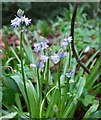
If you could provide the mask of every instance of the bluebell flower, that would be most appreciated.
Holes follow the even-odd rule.
[[[49,46],[48,47],[47,42],[41,42],[41,44],[42,50],[46,50]]]
[[[53,64],[57,64],[60,60],[60,57],[56,54],[55,53],[52,57],[51,55],[51,60],[55,63]]]
[[[24,12],[23,10],[22,12],[21,8],[19,11],[18,9],[17,15],[19,16],[15,16],[17,17],[13,20],[11,20],[11,26],[16,27],[18,27],[22,24],[20,23],[25,23],[26,27],[27,25],[28,27],[29,23],[30,25],[32,20],[27,18],[26,16],[25,18],[25,14],[23,17]],[[19,12],[19,13],[18,14],[18,12]],[[20,15],[20,13],[21,13],[21,14]]]
[[[13,20],[11,20],[11,26],[15,27],[19,27],[21,23],[21,18],[19,18],[16,16],[17,17]]]
[[[64,38],[63,42],[61,43],[61,47],[64,49],[66,49],[67,45],[68,45],[67,38]]]
[[[74,71],[69,71],[66,73],[66,77],[69,78],[72,76],[73,72]]]
[[[21,17],[22,21],[23,22],[24,22],[26,26],[30,25],[31,23],[31,19],[29,19],[26,17],[25,16],[25,15]]]
[[[68,43],[71,43],[72,39],[71,35],[70,37],[67,38],[69,39],[65,38],[64,39],[62,43],[61,42],[61,46],[63,49],[67,49],[66,48],[68,45]]]
[[[37,64],[30,64],[30,67],[34,67],[35,69],[36,65]]]
[[[23,33],[26,33],[27,31],[28,30],[24,29],[20,31]]]
[[[39,68],[43,68],[44,66],[43,62],[42,61],[38,61],[40,62],[36,62],[35,64],[30,64],[30,67],[33,67],[36,68],[34,67]]]
[[[60,60],[60,59],[65,57],[69,54],[67,52],[59,51],[58,53],[53,55],[52,57],[51,55],[51,60],[55,63],[53,64],[57,64]]]
[[[41,61],[46,62],[47,62],[48,58],[47,56],[43,55],[41,55],[40,58]]]
[[[72,40],[72,36],[69,36],[67,41],[68,41],[70,44]]]
[[[40,42],[42,43],[38,43],[34,44],[34,51],[37,53],[39,53],[41,49],[44,50],[48,50],[46,49],[50,46],[47,45],[47,42]]]
[[[66,52],[59,51],[57,54],[60,58],[62,58],[66,57],[68,53]]]
[[[36,65],[37,68],[43,68],[44,66],[43,62],[41,61],[39,62],[37,62]]]
[[[35,45],[34,43],[34,50],[36,53],[40,53],[39,52],[41,48],[40,43],[36,43]]]

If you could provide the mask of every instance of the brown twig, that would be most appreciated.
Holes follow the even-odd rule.
[[[75,2],[74,5],[74,9],[72,18],[71,23],[71,29],[70,36],[72,36],[72,40],[73,39],[71,43],[72,51],[75,58],[79,65],[89,74],[91,72],[89,70],[82,62],[78,57],[75,49],[74,42],[74,26],[76,15],[78,4],[78,2]]]

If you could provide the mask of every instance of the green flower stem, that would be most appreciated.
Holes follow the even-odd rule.
[[[38,81],[39,93],[39,107],[40,109],[42,95],[41,94],[42,90],[40,89],[42,88],[41,85],[42,87],[39,75],[39,68],[37,68],[37,73]]]
[[[44,63],[44,71],[45,73],[45,69],[46,63]],[[45,49],[44,51],[44,56],[45,54]]]
[[[23,55],[22,44],[22,40],[23,34],[21,31],[20,41],[20,53],[21,65],[21,69],[22,77],[24,85],[24,89],[26,96],[28,104],[29,115],[31,119],[31,117],[30,104],[29,102],[27,90],[26,85],[25,77],[24,73],[23,60]],[[22,24],[21,26],[21,30],[22,32]]]
[[[46,93],[48,88],[49,75],[49,58],[47,61],[47,74],[46,87]]]
[[[70,69],[71,63],[71,46],[69,44],[69,65],[68,65]]]
[[[61,69],[61,60],[60,60],[58,68],[58,81],[59,93],[59,97],[61,101],[61,88],[60,81]]]
[[[44,67],[42,77],[44,81],[46,78],[46,70],[45,72],[46,68],[45,70],[46,66],[46,63],[44,63]]]
[[[44,81],[46,77],[45,78],[46,74],[45,71],[46,63],[44,63],[44,68],[42,77],[43,81]],[[44,56],[45,54],[45,49],[44,51]]]
[[[61,87],[60,82],[61,70],[61,60],[60,60],[58,68],[58,81],[59,93],[59,102],[58,106],[59,110],[59,116],[60,118],[61,110],[60,112],[61,106]]]
[[[47,65],[47,84],[49,80],[49,60],[48,58]]]
[[[67,87],[66,91],[69,92],[69,79],[67,77],[66,81],[67,79],[67,84],[66,89]]]

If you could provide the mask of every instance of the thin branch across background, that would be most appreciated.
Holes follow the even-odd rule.
[[[85,71],[89,74],[90,73],[89,69],[85,66],[79,58],[76,52],[74,42],[74,25],[76,16],[77,8],[79,3],[77,2],[75,2],[74,5],[74,9],[71,22],[71,27],[70,36],[72,36],[72,40],[73,39],[71,43],[72,51],[75,58],[78,63],[84,70]]]

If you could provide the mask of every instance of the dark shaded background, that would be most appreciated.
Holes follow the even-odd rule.
[[[20,8],[24,10],[26,14],[29,18],[32,18],[34,23],[39,19],[44,19],[46,20],[51,19],[55,20],[57,16],[61,16],[62,18],[61,13],[63,12],[64,8],[70,9],[69,8],[69,4],[73,4],[74,3],[62,2],[31,2],[33,3],[29,2],[30,3],[26,2],[26,3],[21,2],[23,3],[19,2],[4,2],[6,3],[2,3],[2,24],[5,25],[9,25],[11,20],[12,19],[16,16],[13,15],[16,15],[16,11]],[[85,6],[86,9],[84,9],[84,13],[85,12],[87,13],[89,18],[92,19],[94,14],[92,13],[96,12],[95,13],[99,11],[98,8],[99,10],[99,4],[97,3],[93,3],[89,2],[91,3],[87,2],[89,3],[80,3],[79,7],[80,6],[84,6],[83,7]]]

